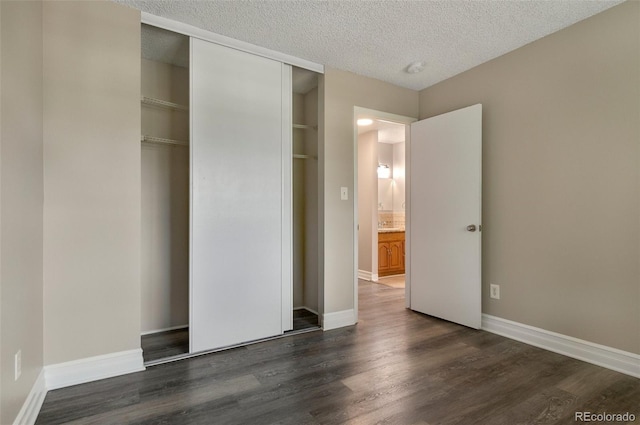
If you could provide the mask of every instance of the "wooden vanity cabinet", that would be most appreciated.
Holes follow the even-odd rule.
[[[404,258],[405,248],[405,232],[386,232],[384,233],[378,233],[378,275],[382,277],[392,275],[401,274],[405,274],[405,262]]]

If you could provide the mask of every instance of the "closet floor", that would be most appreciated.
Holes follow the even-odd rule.
[[[142,336],[142,345],[144,362],[148,362],[183,354],[189,353],[189,335],[188,328],[162,332]],[[319,328],[317,315],[305,309],[294,310],[294,326],[293,331],[297,331],[315,328]]]
[[[293,331],[297,331],[305,329],[315,328],[319,328],[318,320],[318,316],[314,313],[308,310],[304,309],[300,309],[298,310],[294,310],[293,315]]]
[[[187,353],[189,352],[189,332],[188,328],[179,329],[151,334],[142,336],[143,362],[147,362]]]

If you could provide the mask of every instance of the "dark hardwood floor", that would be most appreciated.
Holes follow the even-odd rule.
[[[361,281],[359,325],[327,332],[310,332],[153,367],[142,372],[48,392],[37,424],[310,424],[478,424],[575,424],[573,412],[614,413],[633,412],[640,424],[640,380],[482,331],[477,331],[406,310],[401,290]]]

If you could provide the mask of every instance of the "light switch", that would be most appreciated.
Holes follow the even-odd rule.
[[[341,200],[348,200],[348,188],[346,187],[341,187]]]

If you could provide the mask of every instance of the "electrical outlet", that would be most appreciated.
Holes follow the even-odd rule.
[[[16,382],[19,378],[21,374],[21,350],[18,350],[14,357],[14,369],[15,367],[14,374],[14,379]]]
[[[490,297],[494,299],[500,299],[500,286],[496,284],[490,284]]]

